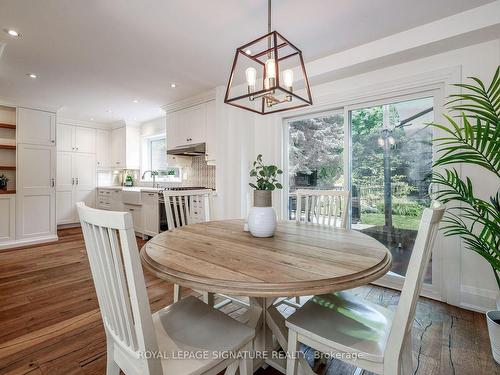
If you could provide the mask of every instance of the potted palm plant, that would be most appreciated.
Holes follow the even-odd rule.
[[[253,167],[250,172],[250,177],[256,177],[256,183],[248,184],[254,189],[254,205],[250,210],[248,220],[248,228],[251,234],[256,237],[271,237],[275,231],[277,223],[276,213],[272,205],[272,192],[276,189],[282,189],[282,185],[278,180],[278,176],[284,172],[275,165],[263,165],[262,157],[261,153],[253,163]]]
[[[454,167],[444,168],[444,172],[434,173],[432,181],[439,188],[435,199],[450,205],[443,221],[443,229],[446,236],[459,235],[467,249],[478,253],[490,264],[500,292],[500,207],[499,202],[500,170],[500,66],[496,72],[488,88],[479,78],[471,77],[473,84],[455,84],[464,91],[459,94],[451,95],[448,107],[456,115],[446,116],[447,124],[430,124],[442,131],[444,136],[436,139],[438,157],[433,166],[450,166],[454,164],[472,164],[485,170],[496,178],[495,193],[487,200],[479,198],[474,185],[469,177],[462,178]],[[486,313],[493,356],[496,362],[500,364],[500,310],[493,310]]]

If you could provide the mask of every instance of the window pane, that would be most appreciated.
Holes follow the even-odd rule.
[[[167,166],[166,145],[165,138],[154,140],[150,141],[151,163],[151,170],[166,170]]]
[[[296,200],[294,194],[295,190],[299,188],[324,189],[343,189],[343,177],[344,119],[342,113],[336,113],[289,122],[289,205],[289,219],[295,218]]]
[[[392,271],[405,277],[423,209],[430,206],[428,191],[432,169],[432,131],[425,123],[433,120],[433,97],[359,109],[351,112],[352,152],[352,227],[361,231],[377,239],[389,248],[393,257]],[[432,266],[428,266],[425,282],[430,283]]]

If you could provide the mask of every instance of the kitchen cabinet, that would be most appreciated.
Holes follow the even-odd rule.
[[[167,114],[167,148],[171,149],[191,144],[204,143],[206,140],[206,103],[205,103]]]
[[[1,211],[0,220],[0,243],[7,241],[15,241],[15,194],[0,194],[0,213]]]
[[[95,151],[96,159],[96,164],[98,168],[105,168],[110,167],[110,145],[109,147],[110,141],[110,130],[98,129],[96,131],[96,153]]]
[[[36,237],[41,238],[56,235],[56,190],[55,186],[56,172],[56,150],[54,146],[23,144],[18,144],[17,186],[16,219],[16,235],[17,239],[33,238]]]
[[[51,146],[55,146],[56,142],[56,114],[52,112],[19,107],[17,113],[17,143]]]
[[[140,169],[140,127],[124,126],[111,130],[111,167],[129,169]]]
[[[142,210],[142,206],[138,205],[134,205],[125,203],[123,205],[123,211],[128,212],[132,215],[133,224],[134,228],[134,231],[139,233],[143,233],[143,223]]]
[[[125,168],[126,162],[126,131],[125,127],[120,127],[111,131],[111,166],[119,168]]]
[[[57,224],[64,224],[75,223],[79,221],[78,215],[76,209],[76,203],[82,201],[88,206],[95,207],[95,157],[91,154],[81,154],[70,152],[58,152],[57,175]]]
[[[192,144],[206,143],[206,161],[215,161],[216,157],[216,109],[215,100],[211,100],[204,103],[167,113],[167,128],[166,132],[167,148],[169,150]]]
[[[206,103],[206,137],[205,141],[206,145],[206,162],[215,162],[216,158],[216,146],[217,142],[216,135],[216,106],[215,99],[211,101]]]
[[[100,209],[116,211],[123,211],[122,194],[121,188],[98,188],[97,208]]]
[[[152,192],[141,192],[142,210],[142,233],[149,236],[153,236],[159,233],[160,230],[159,225],[159,204],[158,193]]]
[[[82,153],[96,153],[96,129],[65,124],[57,124],[57,151],[70,151]]]

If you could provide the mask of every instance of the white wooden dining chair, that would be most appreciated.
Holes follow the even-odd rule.
[[[329,354],[363,369],[379,374],[396,375],[408,375],[413,373],[412,348],[411,331],[417,302],[421,289],[425,272],[444,209],[443,205],[424,210],[398,305],[395,312],[346,292],[315,296],[289,317],[285,323],[288,328],[288,354],[297,353],[300,342],[320,352]],[[288,356],[287,365],[287,375],[296,375],[298,360]]]
[[[211,216],[213,191],[209,189],[200,189],[202,190],[163,191],[168,231],[186,225],[209,221]],[[214,302],[214,297],[213,293],[201,292],[205,303],[213,306]],[[178,302],[181,298],[182,290],[180,285],[174,283],[174,302]]]
[[[158,375],[217,374],[226,368],[226,374],[234,375],[239,368],[240,374],[251,375],[252,366],[250,359],[227,359],[214,353],[232,352],[237,354],[244,350],[251,350],[254,330],[232,319],[226,315],[193,297],[186,298],[153,314],[151,312],[131,217],[130,213],[105,211],[90,208],[79,202],[77,206],[96,292],[105,330],[107,342],[107,375],[119,375],[121,369],[126,375]],[[172,358],[178,353],[187,352],[194,353],[209,353],[206,357],[188,355],[188,359]]]
[[[304,223],[343,228],[347,228],[349,200],[350,197],[349,190],[324,190],[302,189],[296,189],[296,204],[295,221],[298,223]],[[276,305],[284,304],[293,308],[300,308],[300,297],[292,297],[278,300]]]
[[[324,190],[298,189],[296,192],[296,214],[295,220],[299,223],[303,222],[345,228],[347,227],[348,218],[349,190]]]

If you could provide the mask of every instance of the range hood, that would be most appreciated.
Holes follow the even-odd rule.
[[[196,156],[205,156],[206,154],[206,147],[205,143],[196,143],[198,144],[187,145],[178,147],[173,149],[167,150],[167,154],[170,155]]]

